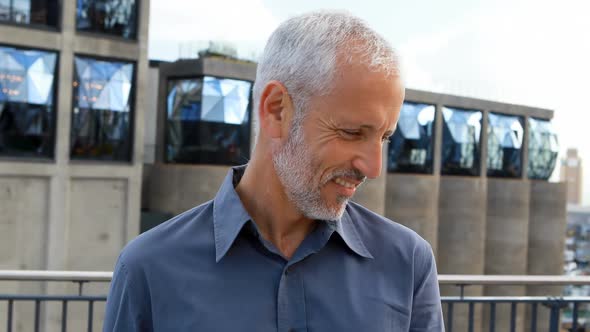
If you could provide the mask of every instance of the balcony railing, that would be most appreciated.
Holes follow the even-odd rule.
[[[457,287],[458,296],[443,296],[442,301],[447,331],[452,332],[456,323],[463,323],[469,331],[476,331],[476,305],[482,306],[488,313],[488,331],[517,331],[516,321],[518,306],[528,306],[530,310],[525,331],[545,331],[556,332],[563,331],[565,325],[560,323],[564,309],[571,308],[571,321],[567,327],[569,331],[586,331],[579,319],[580,308],[585,304],[590,304],[590,296],[465,296],[465,288],[472,286],[590,286],[590,276],[553,276],[481,275],[439,275],[440,286],[452,285]],[[6,303],[6,314],[0,313],[0,323],[5,322],[6,331],[10,332],[14,331],[14,311],[15,303],[28,302],[34,307],[33,316],[24,318],[33,322],[33,330],[37,332],[41,330],[42,321],[41,314],[41,304],[54,302],[61,303],[60,331],[68,331],[68,303],[85,303],[87,307],[86,320],[86,331],[92,331],[102,324],[94,318],[95,302],[104,305],[106,301],[106,294],[94,295],[84,295],[84,285],[91,283],[109,283],[112,277],[112,272],[47,271],[0,270],[0,283],[12,281],[41,282],[64,282],[77,284],[77,294],[48,295],[44,294],[0,294],[0,304]],[[495,311],[499,305],[509,305],[509,327],[499,326]],[[546,307],[550,316],[545,321],[537,314],[540,307]],[[460,305],[467,306],[466,315],[458,314],[455,309]],[[465,318],[466,322],[456,321]]]

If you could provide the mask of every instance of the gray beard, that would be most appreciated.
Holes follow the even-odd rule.
[[[314,184],[314,176],[318,167],[312,154],[307,150],[301,125],[302,119],[293,119],[293,124],[286,142],[283,146],[277,148],[273,152],[273,162],[275,170],[288,198],[303,215],[309,219],[334,221],[339,220],[342,216],[349,198],[345,196],[341,196],[337,197],[338,206],[330,206],[321,197],[321,187],[334,177],[334,175],[327,178],[324,183]]]

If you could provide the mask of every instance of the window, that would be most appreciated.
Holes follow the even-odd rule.
[[[54,144],[54,97],[55,73],[57,58],[57,53],[35,50],[18,49],[10,47],[0,46],[0,156],[35,157],[53,158]]]
[[[480,147],[479,143],[480,139],[482,113],[480,111],[443,107],[443,124],[442,161],[441,174],[446,175],[470,175],[475,176],[479,175],[480,155]]]
[[[401,110],[396,130],[389,144],[388,172],[415,173],[432,173],[433,169],[433,134],[435,114],[435,105],[419,104],[405,101]]]
[[[134,64],[126,62],[106,61],[76,56],[74,65],[75,69],[73,85],[74,97],[71,129],[71,159],[80,159],[129,161],[132,149],[131,135],[132,111],[132,104]]]
[[[487,131],[488,135],[487,172],[487,176],[500,177],[520,177],[522,170],[522,146],[524,130],[522,118],[517,116],[511,116],[493,113],[488,113],[488,127]]]
[[[129,39],[135,39],[137,30],[137,5],[135,0],[77,0],[76,21],[76,27],[78,31],[94,32],[114,35]]]
[[[206,76],[201,78],[185,79],[176,79],[168,81],[166,144],[166,162],[181,163],[235,165],[245,163],[249,160],[250,140],[249,108],[250,102],[251,82],[232,79],[224,79]]]
[[[547,180],[552,174],[556,164],[559,149],[557,136],[551,124],[548,120],[544,120],[529,118],[529,123],[528,146],[529,150],[528,171],[528,177],[531,179],[536,179]]]
[[[59,8],[58,0],[0,0],[0,22],[9,22],[21,24],[42,25],[56,27],[57,25]]]

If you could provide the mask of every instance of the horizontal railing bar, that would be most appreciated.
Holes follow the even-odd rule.
[[[439,275],[438,278],[440,284],[467,285],[590,285],[590,276],[574,276],[552,275]]]
[[[60,295],[42,295],[20,294],[9,294],[11,295],[4,294],[0,294],[0,301],[6,301],[10,300],[19,301],[37,301],[35,300],[45,301],[106,301],[107,298],[106,295],[100,296]]]
[[[590,303],[590,296],[578,297],[569,297],[539,296],[472,296],[468,297],[452,296],[442,296],[440,301],[447,303],[453,302],[454,303],[460,302],[467,303],[473,302],[486,303],[536,303],[557,302],[580,303]]]
[[[438,275],[439,284],[450,285],[590,285],[590,276],[538,275]],[[35,270],[0,270],[0,281],[61,281],[84,282],[111,282],[113,272],[88,271],[57,271]]]
[[[0,281],[61,281],[84,282],[110,282],[113,274],[112,272],[78,271],[57,271],[35,270],[0,270]]]

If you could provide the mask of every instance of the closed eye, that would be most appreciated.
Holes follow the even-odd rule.
[[[342,137],[343,137],[346,139],[356,139],[361,138],[363,134],[362,131],[358,130],[348,129],[340,129],[339,131]]]

